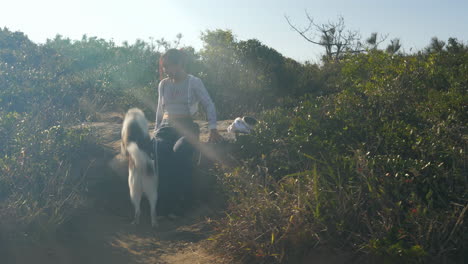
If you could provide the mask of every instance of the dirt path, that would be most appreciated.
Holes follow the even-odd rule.
[[[93,127],[99,136],[98,141],[102,146],[100,153],[94,153],[94,165],[87,173],[90,187],[87,205],[76,214],[71,221],[67,222],[54,239],[40,244],[7,247],[10,254],[7,258],[5,263],[94,263],[99,264],[110,263],[114,264],[127,263],[188,263],[192,264],[199,263],[232,263],[225,258],[206,251],[207,245],[211,242],[207,240],[212,233],[209,223],[210,217],[215,217],[219,212],[202,203],[198,203],[186,216],[174,219],[160,218],[158,229],[152,229],[149,222],[148,203],[143,199],[141,223],[138,227],[130,224],[133,212],[128,195],[128,187],[126,181],[126,170],[125,163],[116,155],[120,150],[120,130],[121,126],[118,116],[113,115],[111,120],[86,124]],[[202,134],[202,141],[206,140],[207,134],[206,123],[201,122]],[[230,121],[220,122],[221,132],[226,128]]]

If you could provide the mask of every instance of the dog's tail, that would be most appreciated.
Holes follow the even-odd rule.
[[[142,150],[140,149],[136,143],[132,142],[130,142],[127,147],[127,151],[130,157],[129,157],[134,164],[134,165],[136,169],[141,171],[141,173],[148,175],[153,175],[148,173],[154,173],[154,171],[151,158]]]

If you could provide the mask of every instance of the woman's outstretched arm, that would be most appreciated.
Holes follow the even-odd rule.
[[[204,85],[201,79],[197,78],[195,81],[193,89],[200,102],[201,102],[204,107],[207,114],[208,124],[208,128],[211,129],[216,129],[217,127],[217,119],[215,106]]]

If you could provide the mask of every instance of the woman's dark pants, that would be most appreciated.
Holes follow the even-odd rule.
[[[189,208],[192,197],[192,174],[193,164],[192,159],[195,148],[193,147],[198,143],[199,129],[198,125],[189,119],[170,122],[164,120],[155,135],[155,141],[156,155],[155,164],[159,175],[158,202],[158,215],[166,215],[172,213],[180,215]]]

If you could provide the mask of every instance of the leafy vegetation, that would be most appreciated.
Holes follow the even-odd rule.
[[[339,68],[338,77],[331,80],[338,91],[323,97],[304,97],[292,108],[279,108],[263,112],[261,122],[252,136],[245,136],[239,140],[239,156],[243,161],[244,166],[225,173],[221,179],[230,200],[227,217],[218,223],[220,234],[215,237],[221,247],[259,262],[269,263],[290,261],[316,248],[329,247],[346,251],[352,250],[366,256],[388,262],[436,262],[466,258],[467,236],[466,213],[468,206],[466,159],[466,112],[468,73],[468,48],[451,39],[451,44],[439,52],[429,52],[412,55],[394,55],[377,50],[355,55],[349,55],[333,67]]]

